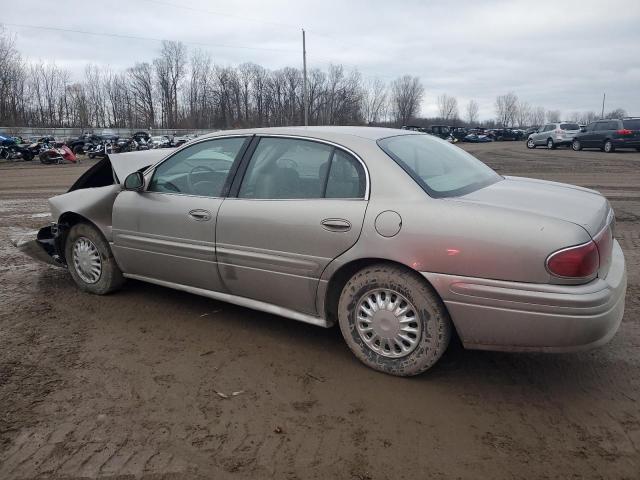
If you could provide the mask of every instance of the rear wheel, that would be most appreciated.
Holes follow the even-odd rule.
[[[533,139],[528,139],[526,144],[527,148],[532,149],[534,149],[536,147],[535,143]]]
[[[355,274],[346,284],[339,299],[338,315],[341,332],[348,346],[359,360],[369,367],[382,372],[399,376],[412,376],[422,373],[434,365],[447,348],[451,336],[452,328],[448,314],[441,300],[428,283],[415,272],[399,266],[381,263],[364,268]]]
[[[615,147],[611,141],[612,140],[606,140],[603,146],[603,151],[606,153],[610,153],[615,152]]]
[[[550,149],[555,149],[556,147],[553,141],[553,139],[549,138],[547,141],[547,148]]]
[[[65,257],[71,276],[80,289],[87,292],[103,295],[117,289],[125,282],[121,271],[115,261],[107,242],[99,231],[91,225],[84,223],[80,223],[73,226],[68,233],[65,246]]]
[[[572,142],[571,147],[574,151],[578,151],[582,150],[582,146],[579,140],[575,139]]]

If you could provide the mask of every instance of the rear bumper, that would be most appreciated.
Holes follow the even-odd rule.
[[[532,284],[481,279],[429,273],[423,273],[441,295],[465,348],[510,351],[568,352],[592,348],[608,342],[615,334],[623,317],[626,288],[626,269],[623,253],[618,243],[614,242],[611,266],[605,279],[599,278],[585,285],[570,285]]]
[[[640,148],[640,139],[633,138],[631,139],[617,138],[619,139],[612,139],[612,142],[616,148]]]

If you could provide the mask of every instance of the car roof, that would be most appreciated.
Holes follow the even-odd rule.
[[[292,127],[278,127],[260,128],[219,131],[199,137],[199,139],[230,135],[228,134],[239,135],[245,134],[254,135],[284,135],[301,136],[320,139],[335,140],[342,136],[346,141],[351,137],[357,137],[374,141],[388,137],[402,135],[421,135],[422,133],[404,129],[387,128],[379,127],[351,126],[296,126]]]

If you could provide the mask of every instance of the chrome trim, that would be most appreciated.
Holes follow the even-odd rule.
[[[272,304],[247,298],[225,293],[208,290],[156,279],[139,275],[123,273],[124,277],[142,281],[198,295],[252,309],[288,318],[321,327],[328,328],[334,325],[332,322],[328,322],[326,319],[306,314]]]
[[[340,149],[348,153],[357,159],[364,169],[366,181],[365,194],[363,198],[358,197],[359,200],[363,199],[368,201],[370,193],[370,177],[368,169],[361,157],[352,150],[340,144],[313,136],[282,134],[255,133],[255,137],[267,137],[288,138],[311,141],[315,141],[319,143],[323,143]]]

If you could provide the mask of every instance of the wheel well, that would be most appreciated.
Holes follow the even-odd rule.
[[[381,258],[363,258],[349,262],[338,269],[332,276],[329,281],[324,301],[324,310],[326,320],[331,323],[337,323],[338,319],[338,314],[337,314],[339,298],[344,287],[348,280],[358,271],[368,266],[375,264],[383,263],[395,265],[413,272],[415,271],[406,265],[401,263]],[[439,295],[434,288],[435,295]],[[425,278],[425,282],[429,283]]]
[[[59,232],[56,238],[56,251],[62,261],[66,264],[65,249],[66,239],[70,229],[75,225],[79,223],[86,223],[91,225],[99,231],[100,231],[95,224],[85,217],[75,212],[64,212],[59,218],[57,223]]]

